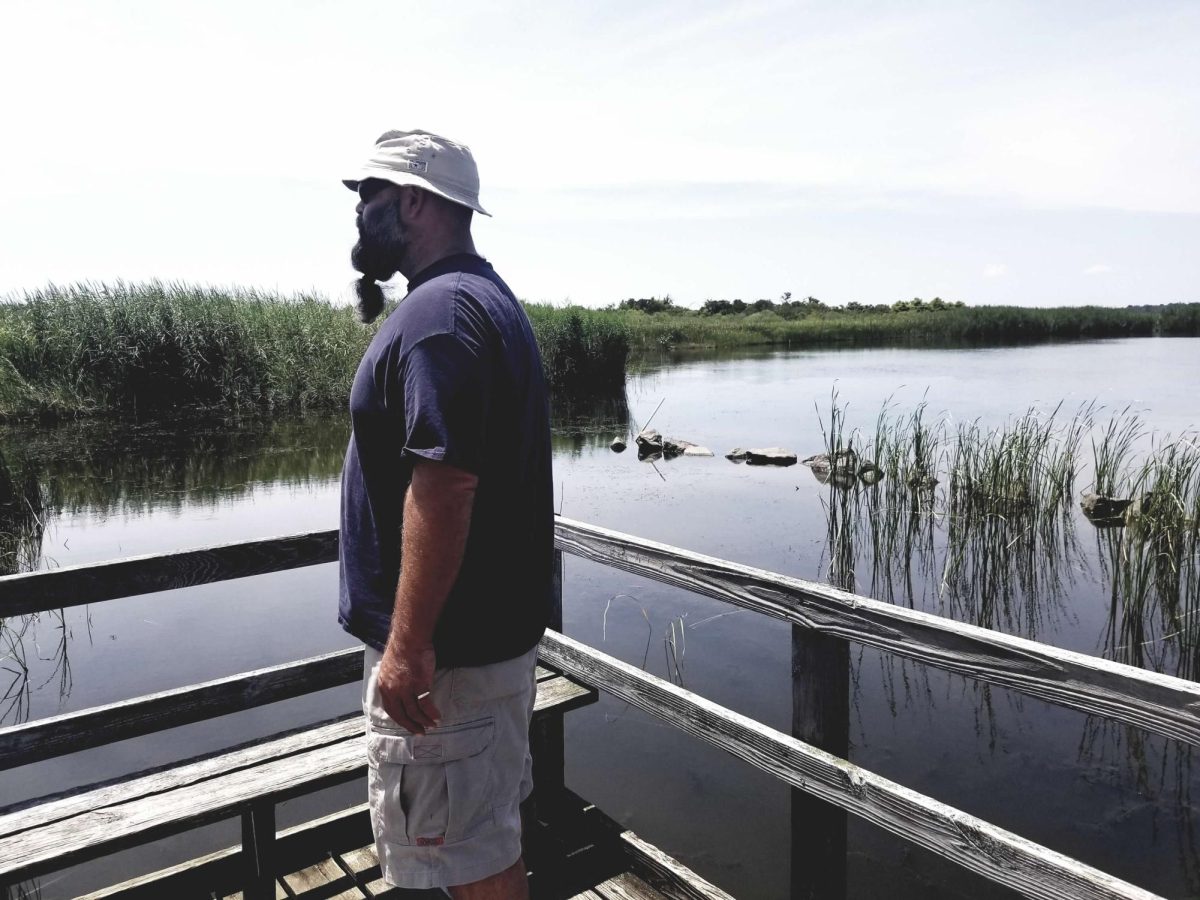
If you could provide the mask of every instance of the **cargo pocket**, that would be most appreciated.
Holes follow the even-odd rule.
[[[491,753],[495,729],[493,717],[435,728],[422,735],[373,726],[368,734],[368,759],[372,812],[377,834],[388,841],[401,844],[435,845],[463,840],[490,821],[492,792]]]

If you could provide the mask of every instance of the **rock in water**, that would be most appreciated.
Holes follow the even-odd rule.
[[[617,437],[612,442],[610,445],[610,449],[614,452],[619,453],[623,452],[627,447],[626,443],[621,438]]]
[[[772,448],[752,449],[746,450],[746,462],[751,465],[763,465],[790,466],[797,463],[798,457],[794,452],[782,448],[772,447]]]
[[[1123,523],[1126,510],[1130,507],[1133,501],[1129,499],[1121,499],[1104,496],[1088,491],[1081,495],[1080,506],[1083,513],[1094,524],[1116,524]]]
[[[749,451],[743,448],[735,448],[726,454],[725,458],[731,461],[738,462],[744,462],[748,457]]]
[[[816,470],[847,472],[854,476],[858,471],[858,460],[857,455],[853,449],[846,448],[836,451],[832,459],[828,453],[822,453],[811,456],[800,462],[802,464]]]
[[[685,448],[683,452],[683,456],[694,457],[713,457],[714,453],[707,448],[696,445],[692,445]]]
[[[663,454],[663,439],[659,432],[652,429],[646,429],[639,433],[636,438],[636,442],[638,450],[639,458]]]
[[[860,467],[858,473],[858,477],[864,484],[871,485],[875,484],[884,479],[884,471],[878,466],[867,459]]]

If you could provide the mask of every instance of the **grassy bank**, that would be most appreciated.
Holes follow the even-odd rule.
[[[97,411],[202,407],[235,410],[299,411],[343,406],[359,358],[376,329],[359,324],[352,310],[315,295],[284,296],[250,289],[221,289],[154,283],[51,287],[0,302],[0,416],[66,417]],[[780,304],[764,301],[735,313],[713,300],[701,311],[678,308],[668,301],[636,301],[640,306],[599,310],[531,304],[527,306],[556,401],[622,390],[629,351],[693,346],[719,348],[771,346],[1000,344],[1027,341],[1200,334],[1200,304],[1107,308],[970,307],[914,301],[875,307],[831,307],[811,299]]]
[[[886,344],[995,344],[1045,340],[1072,340],[1163,335],[1172,336],[1200,336],[1200,303],[1119,308],[1091,307],[1034,308],[999,306],[931,308],[927,306],[868,307],[848,308],[818,306],[788,317],[770,310],[729,315],[707,315],[696,311],[676,308],[654,313],[630,309],[611,309],[608,313],[627,328],[635,350],[687,346],[729,347],[762,345],[813,346],[831,343]]]
[[[156,283],[79,285],[34,291],[0,304],[0,417],[35,416],[52,418],[107,411],[149,411],[181,407],[220,408],[234,410],[300,411],[344,406],[357,364],[376,328],[359,324],[352,310],[315,295],[284,296],[256,290],[211,288]],[[599,312],[531,306],[529,311],[555,394],[621,389],[628,349],[626,329]]]

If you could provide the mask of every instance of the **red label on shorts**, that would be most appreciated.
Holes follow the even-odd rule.
[[[440,836],[436,837],[418,837],[415,843],[419,846],[440,846],[444,844],[444,837]]]

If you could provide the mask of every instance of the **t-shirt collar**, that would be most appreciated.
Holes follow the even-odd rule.
[[[467,271],[474,272],[491,266],[486,259],[476,254],[465,252],[448,255],[440,259],[426,267],[414,276],[408,282],[407,288],[410,293],[417,287],[435,277],[455,271]]]

